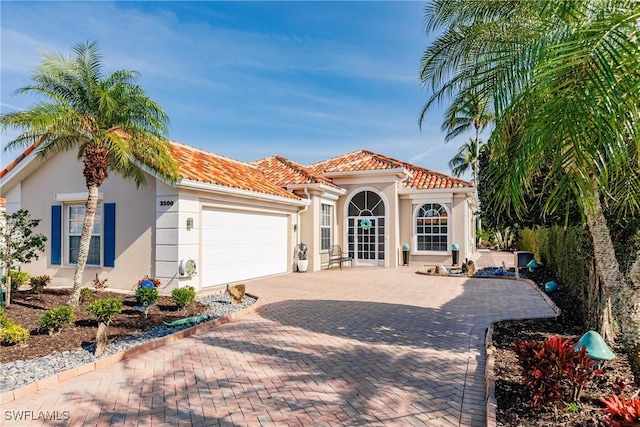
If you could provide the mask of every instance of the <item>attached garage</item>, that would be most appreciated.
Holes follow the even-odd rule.
[[[270,275],[286,273],[288,269],[288,216],[264,213],[216,209],[203,209],[201,220],[202,229],[201,242],[201,287],[208,287],[226,284]]]

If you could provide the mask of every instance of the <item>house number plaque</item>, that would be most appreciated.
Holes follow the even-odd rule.
[[[174,203],[174,201],[168,200],[162,200],[161,199],[160,204],[161,207],[166,206],[172,206]]]

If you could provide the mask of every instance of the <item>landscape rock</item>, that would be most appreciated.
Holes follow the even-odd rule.
[[[239,304],[243,303],[245,294],[245,287],[246,286],[244,284],[229,286],[228,291],[231,297],[232,303],[235,304]]]

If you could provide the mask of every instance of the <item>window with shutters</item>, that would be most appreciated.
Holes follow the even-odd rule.
[[[85,205],[66,205],[67,219],[66,229],[67,235],[67,264],[77,264],[81,237],[85,214]],[[102,226],[102,212],[101,205],[98,205],[96,210],[87,260],[87,265],[97,266],[101,266],[101,248]]]

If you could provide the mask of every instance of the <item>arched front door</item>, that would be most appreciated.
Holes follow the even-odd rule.
[[[385,205],[383,199],[376,193],[368,190],[359,192],[352,197],[348,206],[347,228],[348,242],[348,251],[353,257],[356,265],[384,265],[385,255]]]

